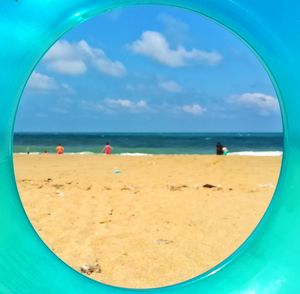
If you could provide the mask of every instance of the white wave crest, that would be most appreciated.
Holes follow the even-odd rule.
[[[282,151],[243,151],[239,152],[233,152],[228,154],[228,156],[282,156]]]
[[[140,153],[120,153],[121,156],[152,156],[152,154]]]

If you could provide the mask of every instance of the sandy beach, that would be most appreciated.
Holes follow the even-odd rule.
[[[125,287],[142,288],[170,285],[197,276],[220,262],[229,255],[247,238],[261,218],[269,204],[277,182],[282,157],[211,156],[199,155],[140,156],[68,155],[58,156],[49,154],[42,155],[15,155],[15,168],[19,192],[26,211],[33,225],[40,236],[55,253],[78,271],[83,265],[95,266],[89,277],[106,283]],[[202,187],[207,184],[214,187]]]

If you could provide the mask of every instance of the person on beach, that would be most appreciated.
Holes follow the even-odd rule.
[[[224,149],[224,147],[219,141],[216,145],[216,155],[223,155],[224,153],[223,147]]]
[[[226,155],[224,156],[228,155],[229,151],[227,147],[223,147],[222,149],[223,151],[223,155]]]
[[[60,144],[58,144],[56,148],[56,151],[58,155],[62,155],[64,152],[64,147]]]
[[[110,155],[111,154],[112,148],[109,143],[108,141],[102,150],[102,153],[103,151],[106,155]]]

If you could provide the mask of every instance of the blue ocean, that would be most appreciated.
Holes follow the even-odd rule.
[[[42,152],[55,153],[55,148],[57,144],[62,144],[65,148],[65,153],[78,153],[82,154],[95,153],[99,153],[105,144],[109,142],[113,148],[113,154],[130,154],[134,155],[153,154],[215,154],[215,143],[219,142],[228,148],[230,153],[239,154],[253,154],[266,153],[271,154],[282,151],[283,141],[283,137],[282,133],[15,133],[14,140],[14,153],[42,153]]]

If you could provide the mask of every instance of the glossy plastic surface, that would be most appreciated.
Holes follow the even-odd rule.
[[[0,293],[97,293],[104,294],[142,292],[179,294],[190,293],[244,293],[294,293],[300,293],[299,277],[300,273],[300,196],[299,168],[300,164],[300,73],[300,20],[299,16],[300,0],[161,0],[153,1],[134,0],[0,0],[0,158]],[[243,39],[254,50],[269,72],[277,91],[281,103],[285,135],[285,151],[280,180],[273,200],[265,216],[257,228],[244,245],[220,265],[208,272],[190,281],[170,287],[146,290],[134,290],[111,287],[91,280],[74,271],[57,258],[42,242],[30,224],[21,205],[14,177],[12,157],[12,136],[15,116],[22,91],[29,76],[37,63],[50,46],[68,30],[93,16],[118,7],[123,7],[136,4],[155,4],[176,6],[191,10],[207,16],[224,25]]]

